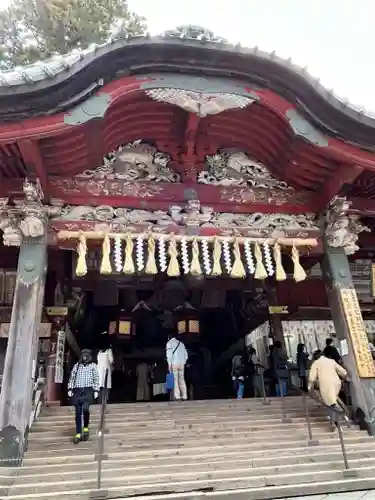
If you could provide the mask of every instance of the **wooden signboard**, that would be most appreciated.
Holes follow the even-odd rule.
[[[269,306],[269,314],[287,314],[289,313],[288,308],[288,306]]]
[[[68,315],[68,307],[64,306],[53,306],[51,307],[47,307],[45,308],[45,312],[47,315],[48,316],[59,316],[63,317]]]
[[[50,338],[51,336],[51,323],[40,323],[38,333],[39,338]],[[0,326],[0,338],[8,338],[9,336],[10,323],[1,323]]]
[[[351,341],[353,348],[359,376],[362,378],[375,378],[375,364],[370,351],[368,337],[364,325],[358,299],[355,289],[341,289],[339,293],[345,316]]]
[[[62,330],[58,332],[57,341],[56,352],[55,375],[55,380],[54,378],[55,383],[62,383],[64,374],[64,362],[65,344],[66,336],[65,331]]]

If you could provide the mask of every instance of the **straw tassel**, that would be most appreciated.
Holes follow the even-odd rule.
[[[222,271],[220,261],[221,260],[222,248],[219,240],[215,237],[214,239],[213,258],[213,267],[211,275],[214,276],[218,276],[222,275]]]
[[[243,264],[241,259],[241,255],[239,246],[238,239],[236,238],[233,244],[233,253],[234,261],[231,272],[231,277],[236,278],[243,278],[246,276],[246,272]]]
[[[77,250],[78,256],[76,270],[76,276],[81,277],[81,276],[85,276],[87,273],[87,266],[86,259],[87,249],[86,238],[82,233],[79,237],[79,241]]]
[[[276,280],[279,281],[283,281],[287,279],[287,277],[284,269],[282,263],[282,258],[281,251],[279,243],[276,242],[274,246],[274,256],[276,271]]]
[[[112,273],[112,268],[110,260],[110,249],[111,251],[110,240],[108,234],[106,234],[103,241],[102,250],[102,259],[100,269],[100,273],[106,275],[108,275]]]
[[[134,246],[132,238],[130,234],[128,234],[126,238],[126,243],[125,258],[124,262],[123,273],[127,275],[131,275],[135,273],[135,268],[133,258],[133,250]]]
[[[292,260],[294,264],[294,279],[297,283],[298,282],[305,280],[307,276],[305,271],[300,263],[299,256],[299,252],[296,246],[293,245],[292,250]]]
[[[199,248],[198,243],[196,239],[193,240],[192,249],[192,259],[190,267],[190,274],[193,276],[198,276],[202,275],[202,270],[201,265],[199,259]]]
[[[256,264],[255,275],[255,279],[259,279],[263,280],[263,279],[267,278],[268,275],[266,270],[263,264],[261,248],[260,249],[259,243],[255,243],[254,254],[255,254]]]
[[[151,275],[156,275],[158,271],[156,263],[155,252],[156,247],[154,238],[150,235],[149,234],[148,241],[148,256],[145,271],[146,274]]]
[[[170,277],[176,277],[180,276],[180,272],[178,260],[177,244],[173,236],[172,237],[169,244],[168,253],[170,258],[169,263],[167,270],[167,275]]]

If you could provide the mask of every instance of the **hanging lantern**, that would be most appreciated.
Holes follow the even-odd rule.
[[[195,341],[199,340],[200,330],[200,326],[197,312],[187,301],[184,305],[178,308],[174,311],[177,319],[177,331],[179,335],[184,335],[184,341]]]
[[[114,320],[109,323],[108,334],[111,335],[117,335],[125,339],[130,339],[134,337],[136,333],[136,326],[133,321],[132,316],[125,313],[125,311],[121,311],[118,319]]]

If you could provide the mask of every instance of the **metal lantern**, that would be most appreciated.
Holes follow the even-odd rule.
[[[114,320],[109,323],[108,334],[111,335],[117,335],[123,337],[121,338],[126,338],[130,339],[135,336],[135,332],[136,326],[134,322],[132,321],[132,317],[130,316],[121,315],[117,320]]]

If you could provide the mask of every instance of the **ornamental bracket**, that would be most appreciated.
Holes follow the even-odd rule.
[[[325,237],[329,246],[336,248],[342,247],[347,255],[351,255],[360,249],[357,244],[360,232],[370,232],[370,229],[361,222],[358,214],[351,213],[350,209],[352,202],[348,201],[346,197],[335,196],[330,202],[323,219]]]
[[[0,228],[3,232],[3,243],[7,246],[20,246],[24,239],[31,239],[42,238],[46,236],[47,225],[49,218],[58,216],[61,212],[63,204],[60,200],[53,200],[52,205],[43,204],[44,196],[39,179],[34,183],[25,178],[23,185],[23,189],[24,197],[15,199],[10,202],[8,198],[0,198]]]

